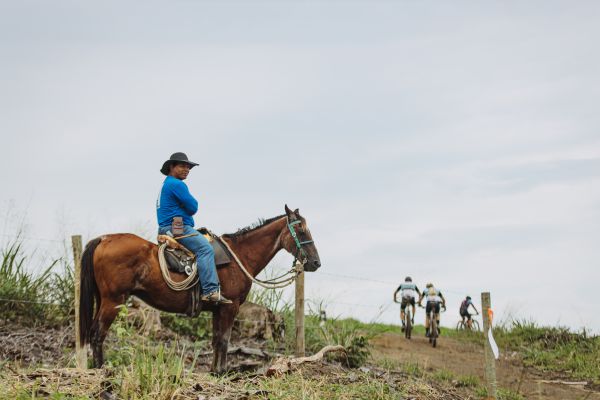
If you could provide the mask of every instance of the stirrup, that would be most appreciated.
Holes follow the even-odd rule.
[[[211,302],[217,304],[230,304],[234,303],[230,300],[222,296],[220,290],[218,290],[209,294],[201,296],[201,300],[205,302]]]

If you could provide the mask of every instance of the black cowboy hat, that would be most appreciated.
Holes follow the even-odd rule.
[[[160,172],[165,175],[169,175],[170,165],[174,163],[184,163],[189,165],[190,169],[200,164],[189,161],[186,154],[181,152],[176,152],[171,155],[170,159],[164,162]]]

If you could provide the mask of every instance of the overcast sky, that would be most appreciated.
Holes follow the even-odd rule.
[[[598,290],[600,249],[600,54],[600,3],[594,1],[462,2],[214,2],[186,1],[156,2],[0,1],[0,212],[2,235],[11,235],[24,217],[28,237],[62,239],[78,232],[87,241],[97,234],[130,231],[152,239],[156,227],[154,203],[163,179],[158,169],[172,152],[182,151],[199,164],[186,181],[201,205],[195,222],[218,233],[232,232],[257,220],[282,214],[286,203],[306,216],[321,256],[321,271],[307,276],[307,298],[326,303],[329,314],[397,322],[397,306],[390,304],[393,291],[408,273],[421,288],[430,280],[445,293],[451,307],[441,320],[454,325],[462,296],[490,290],[498,318],[531,318],[541,323],[600,329]],[[282,253],[269,269],[288,268],[292,257]],[[52,242],[35,242],[35,246],[58,246]],[[330,274],[372,279],[347,279]]]

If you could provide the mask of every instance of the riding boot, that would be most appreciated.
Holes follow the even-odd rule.
[[[202,301],[208,302],[212,302],[216,304],[232,304],[232,301],[226,298],[221,295],[220,290],[219,290],[206,295],[201,296]]]

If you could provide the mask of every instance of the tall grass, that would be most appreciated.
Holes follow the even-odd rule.
[[[67,264],[61,273],[53,272],[61,259],[51,261],[48,266],[38,273],[31,272],[27,267],[27,258],[24,253],[22,242],[17,241],[7,244],[1,252],[0,279],[0,316],[8,320],[18,320],[25,323],[35,324],[61,321],[72,313],[74,295],[72,270]]]
[[[582,379],[600,382],[600,336],[591,336],[584,330],[580,332],[574,332],[565,327],[545,327],[537,325],[534,321],[526,320],[513,320],[502,325],[494,327],[494,337],[502,351],[516,351],[522,355],[525,365],[531,366],[544,371],[550,371],[563,374],[576,379]],[[483,343],[483,335],[471,334],[463,331],[459,332],[449,331],[450,335],[462,339]]]
[[[198,349],[191,360],[186,360],[187,354],[185,345],[181,345],[176,341],[169,344],[163,343],[157,343],[150,338],[142,336],[137,332],[134,321],[127,318],[128,312],[126,305],[122,305],[118,315],[111,328],[116,337],[115,342],[108,348],[107,357],[107,367],[113,371],[111,382],[113,395],[126,399],[171,399],[182,385],[184,377],[193,373],[198,357]]]
[[[127,365],[122,365],[118,367],[113,381],[114,387],[119,388],[113,393],[120,398],[135,399],[171,399],[181,384],[186,372],[192,372],[194,365],[186,368],[185,361],[185,348],[169,347],[161,343],[157,345],[147,342],[143,342],[132,348],[132,362]]]
[[[525,363],[546,371],[564,372],[575,378],[590,379],[600,383],[600,336],[589,336],[586,331],[578,332],[572,332],[566,327],[541,327],[531,321],[513,321],[512,325],[509,330],[501,329],[498,335],[501,343],[510,348],[517,348],[522,352]]]

